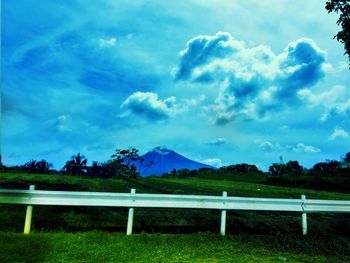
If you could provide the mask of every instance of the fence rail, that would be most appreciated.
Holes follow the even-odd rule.
[[[128,207],[129,211],[127,234],[132,234],[132,225],[135,208],[172,208],[195,209],[214,209],[221,210],[221,220],[220,233],[225,236],[226,220],[226,210],[272,211],[298,212],[302,213],[302,231],[304,235],[307,233],[307,213],[321,213],[325,212],[336,213],[350,213],[350,201],[321,200],[307,199],[304,195],[299,199],[263,198],[241,197],[228,197],[227,192],[223,192],[223,196],[180,195],[158,194],[137,194],[133,188],[130,193],[83,192],[59,191],[54,191],[34,190],[34,186],[31,186],[30,190],[20,190],[0,189],[0,204],[16,204],[27,205],[27,211],[25,223],[25,233],[29,233],[30,229],[33,206],[42,205],[65,206],[83,206]]]

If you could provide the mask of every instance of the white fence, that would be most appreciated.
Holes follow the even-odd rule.
[[[20,204],[27,205],[24,233],[28,234],[30,230],[33,205],[75,206],[125,207],[129,208],[127,231],[128,236],[132,233],[132,229],[134,213],[134,209],[139,207],[148,208],[174,208],[197,209],[214,209],[221,210],[221,222],[220,233],[225,236],[226,224],[226,210],[276,211],[297,212],[302,213],[302,234],[307,235],[307,213],[320,213],[324,212],[337,213],[350,213],[350,201],[318,200],[308,199],[303,195],[298,199],[262,198],[238,197],[228,197],[227,192],[223,192],[223,196],[180,195],[156,194],[136,194],[135,189],[131,189],[131,193],[82,192],[62,191],[54,191],[34,190],[34,186],[30,186],[30,190],[16,190],[0,189],[0,204]]]

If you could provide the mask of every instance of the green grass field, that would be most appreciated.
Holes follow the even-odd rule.
[[[350,216],[346,214],[308,214],[308,237],[301,236],[300,213],[291,213],[228,211],[227,218],[227,237],[219,237],[220,211],[179,209],[135,209],[134,228],[135,235],[128,237],[124,235],[126,229],[127,209],[120,208],[72,207],[60,207],[40,206],[34,207],[32,233],[28,236],[22,235],[25,212],[25,206],[16,206],[2,205],[0,212],[0,262],[283,262],[350,262]],[[0,187],[5,188],[28,189],[30,184],[35,184],[37,189],[83,191],[129,192],[132,187],[139,193],[159,193],[221,195],[223,190],[232,196],[299,198],[302,193],[309,198],[350,200],[350,194],[345,193],[269,185],[263,175],[239,175],[235,177],[215,178],[144,178],[136,180],[102,179],[54,175],[45,175],[17,173],[2,173],[0,177]]]
[[[54,263],[63,262],[185,262],[284,262],[350,262],[348,251],[350,244],[350,240],[342,237],[331,237],[318,239],[306,237],[297,238],[288,235],[276,236],[242,235],[223,238],[218,235],[205,233],[200,233],[188,235],[180,234],[141,234],[130,236],[114,233],[88,232],[84,233],[37,233],[27,236],[11,233],[0,233],[0,262],[50,262]]]

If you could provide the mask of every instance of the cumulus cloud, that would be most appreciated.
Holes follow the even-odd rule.
[[[218,168],[222,166],[222,162],[221,159],[217,158],[211,158],[203,160],[200,162],[211,166],[216,167]]]
[[[298,143],[296,147],[293,148],[293,151],[296,152],[314,153],[316,153],[322,151],[318,148],[310,145],[306,145],[303,143]]]
[[[330,136],[329,139],[332,140],[348,138],[349,137],[349,133],[342,128],[340,127],[336,127],[333,132]]]
[[[345,97],[347,92],[347,90],[345,86],[339,85],[335,85],[337,86],[332,87],[328,90],[317,94],[313,93],[310,89],[302,89],[298,91],[298,97],[303,100],[307,102],[309,106],[328,105],[337,105],[341,99]]]
[[[142,92],[138,91],[129,96],[121,105],[120,107],[126,115],[132,114],[137,115],[152,121],[157,121],[166,119],[177,114],[176,98],[172,96],[167,98],[163,100],[159,99],[157,94],[152,92]]]
[[[99,38],[99,46],[102,47],[112,47],[116,45],[117,41],[117,39],[113,37],[112,37],[108,39]]]
[[[321,120],[322,122],[326,121],[329,119],[339,119],[337,118],[344,119],[348,119],[350,116],[350,98],[349,100],[342,102],[336,103],[332,106],[328,108],[326,112],[322,115]]]
[[[207,142],[206,144],[210,146],[219,146],[225,144],[226,144],[226,139],[224,138],[217,138],[217,139]]]
[[[265,141],[259,144],[259,148],[264,151],[289,151],[298,152],[311,153],[315,153],[320,152],[320,149],[316,147],[302,143],[298,143],[297,145],[293,146],[289,145],[285,145],[277,143],[273,143],[269,141]]]
[[[180,63],[175,69],[175,80],[180,81],[187,81],[201,83],[214,83],[220,88],[216,100],[207,110],[214,113],[217,124],[224,124],[238,117],[249,118],[257,118],[262,117],[273,111],[277,111],[289,106],[297,106],[303,102],[298,95],[299,90],[313,87],[325,75],[324,66],[326,59],[326,52],[320,49],[312,39],[303,38],[291,43],[279,54],[275,54],[268,45],[259,45],[251,48],[245,42],[236,40],[228,32],[218,32],[215,36],[201,35],[193,38],[186,45],[185,49],[180,52]]]
[[[265,141],[259,144],[259,148],[264,151],[285,151],[291,149],[291,146],[287,145],[282,145],[278,143],[275,143],[275,144],[269,141]]]
[[[177,80],[186,79],[191,78],[194,73],[195,75],[195,70],[201,66],[205,66],[209,62],[216,58],[224,58],[231,53],[235,51],[243,48],[243,43],[234,40],[230,34],[225,32],[218,32],[215,36],[201,35],[194,38],[187,42],[185,49],[179,52],[181,59],[180,65],[176,68],[175,72],[175,76]],[[198,76],[200,80],[205,81],[205,76]]]
[[[122,103],[120,107],[122,111],[122,116],[126,116],[131,114],[139,116],[151,121],[158,121],[167,119],[181,113],[187,112],[191,110],[203,102],[207,98],[203,95],[201,95],[196,98],[188,99],[182,99],[179,101],[173,96],[163,99],[163,100],[159,98],[157,93],[149,92],[141,92],[139,91],[132,94]]]

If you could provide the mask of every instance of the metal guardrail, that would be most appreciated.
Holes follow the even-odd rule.
[[[302,213],[302,224],[303,234],[307,234],[307,224],[306,213],[321,213],[325,212],[338,213],[350,213],[350,201],[320,200],[307,199],[304,195],[299,199],[263,198],[239,197],[227,197],[227,193],[223,191],[223,196],[180,195],[158,194],[136,194],[134,189],[129,193],[84,192],[58,191],[51,191],[35,190],[33,185],[30,190],[14,190],[0,189],[0,204],[18,204],[27,205],[26,227],[25,232],[29,233],[31,220],[32,206],[41,205],[70,206],[129,207],[129,213],[127,234],[131,234],[134,208],[175,208],[198,209],[216,209],[222,211],[221,218],[221,234],[225,235],[226,215],[226,210],[276,211],[297,212]]]

